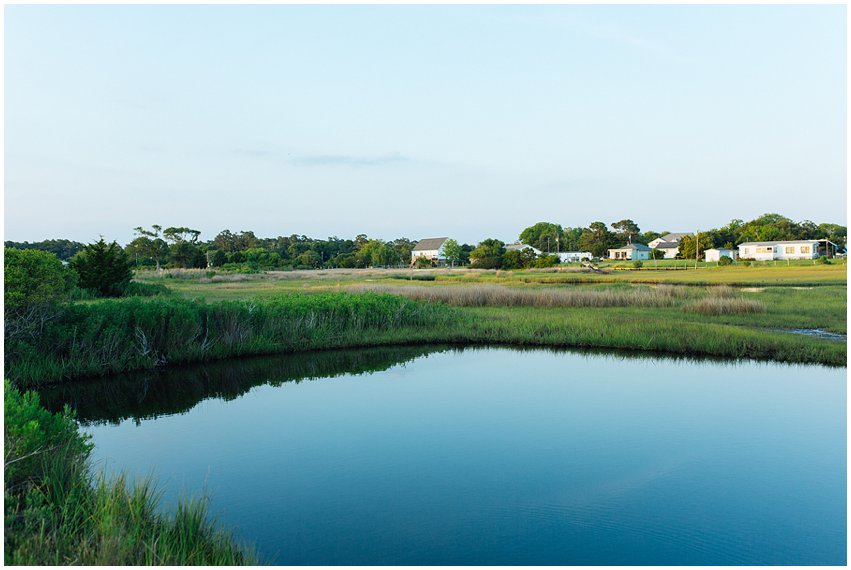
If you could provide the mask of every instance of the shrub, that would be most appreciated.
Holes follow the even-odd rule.
[[[816,257],[815,262],[817,264],[829,264],[831,263],[829,259],[825,256],[821,256],[817,258]]]
[[[634,260],[632,264],[634,268],[639,269],[642,267],[643,267],[643,262],[640,260]]]
[[[64,298],[71,287],[70,273],[62,264],[56,255],[51,253],[32,249],[26,250],[6,248],[4,262],[5,291],[4,293],[6,311],[22,308],[28,305],[55,302]]]
[[[724,255],[726,256],[721,256],[718,261],[718,265],[721,266],[727,266],[732,265],[733,261],[731,257]]]
[[[107,245],[102,237],[98,242],[91,244],[71,258],[70,263],[71,268],[78,274],[80,287],[98,291],[102,296],[116,297],[122,294],[132,278],[132,268],[131,263],[127,255],[115,241]]]

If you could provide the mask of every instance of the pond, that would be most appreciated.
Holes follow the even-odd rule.
[[[86,382],[42,392],[50,408],[71,402],[95,445],[94,459],[101,470],[158,478],[166,509],[181,495],[209,495],[212,512],[241,539],[255,544],[265,562],[290,565],[481,565],[748,565],[842,565],[846,559],[846,368],[676,359],[562,351],[483,348],[408,347],[317,353],[243,360]]]

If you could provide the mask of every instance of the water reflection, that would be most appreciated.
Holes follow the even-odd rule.
[[[130,418],[137,421],[188,412],[200,402],[208,399],[233,400],[262,385],[279,386],[284,383],[378,372],[432,353],[447,350],[442,346],[404,346],[349,350],[322,351],[228,360],[197,365],[118,375],[106,378],[47,386],[40,390],[42,401],[47,409],[58,411],[66,404],[76,411],[78,420],[84,425],[117,424]]]

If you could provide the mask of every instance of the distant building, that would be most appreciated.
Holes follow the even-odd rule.
[[[633,243],[620,248],[608,249],[609,259],[618,260],[645,260],[650,259],[650,248],[646,245],[638,243]]]
[[[689,232],[682,232],[680,233],[669,233],[653,240],[648,243],[648,247],[664,251],[664,259],[673,259],[679,254],[679,241],[685,236],[692,236],[693,234]]]
[[[531,246],[520,243],[511,244],[505,245],[505,251],[521,251],[525,249],[531,249],[537,256],[542,254],[541,250]]]
[[[837,245],[827,239],[821,240],[798,240],[763,242],[746,242],[739,245],[738,250],[739,258],[761,260],[780,260],[813,259],[821,255],[832,256],[836,251]]]
[[[560,262],[563,263],[579,262],[583,260],[589,260],[593,258],[593,254],[590,252],[560,252],[556,254],[560,258]]]
[[[710,262],[717,262],[721,259],[719,258],[725,256],[733,260],[737,259],[738,256],[736,251],[731,249],[717,249],[713,248],[705,250],[705,261]]]
[[[414,264],[418,258],[423,258],[427,259],[436,265],[444,265],[446,259],[444,249],[445,242],[449,239],[446,237],[428,238],[420,240],[414,247],[411,253],[411,264]]]

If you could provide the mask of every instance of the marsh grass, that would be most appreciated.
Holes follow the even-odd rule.
[[[441,302],[456,306],[475,307],[609,307],[674,307],[686,293],[685,289],[672,286],[660,286],[653,288],[642,287],[595,289],[569,288],[526,288],[497,285],[441,286],[426,287],[410,285],[391,286],[375,285],[360,285],[352,288],[352,291],[394,294],[425,302]]]
[[[267,354],[321,348],[349,346],[368,341],[371,334],[383,331],[394,333],[403,329],[437,327],[452,320],[451,308],[444,305],[419,303],[396,295],[329,293],[301,294],[295,293],[261,301],[226,301],[210,304],[182,299],[154,298],[146,300],[136,298],[111,300],[90,304],[77,303],[64,308],[34,334],[6,335],[5,369],[7,377],[20,386],[30,386],[84,376],[92,376],[179,363],[204,361],[242,355]]]

